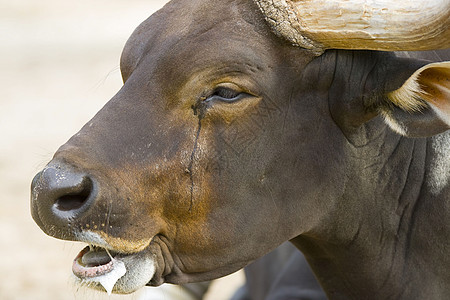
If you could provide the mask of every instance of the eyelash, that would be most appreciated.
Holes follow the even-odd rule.
[[[238,96],[239,94],[239,93],[231,89],[222,87],[218,87],[214,92],[212,96],[217,96],[226,99],[232,99]]]
[[[247,95],[247,94],[242,92],[238,92],[232,89],[224,87],[219,87],[214,90],[214,92],[208,97],[207,97],[205,101],[220,100],[218,101],[228,102],[232,102],[237,101],[241,99]]]

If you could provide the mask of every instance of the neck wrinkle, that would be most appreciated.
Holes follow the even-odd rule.
[[[373,140],[360,147],[348,146],[353,165],[349,167],[347,185],[343,194],[321,228],[306,236],[298,237],[292,241],[304,253],[327,293],[330,299],[374,299],[401,298],[403,293],[410,294],[404,290],[411,278],[410,261],[417,258],[409,257],[410,240],[414,234],[413,228],[417,218],[416,212],[420,205],[420,196],[424,180],[426,151],[426,139],[410,139],[398,136],[391,132],[386,132],[386,136],[380,137],[379,141]]]

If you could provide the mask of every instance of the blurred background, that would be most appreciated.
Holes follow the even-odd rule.
[[[0,260],[0,300],[30,299],[139,299],[139,293],[128,296],[111,296],[78,289],[71,281],[71,261],[85,245],[65,242],[48,237],[33,223],[29,208],[30,186],[31,179],[50,159],[59,146],[75,133],[112,97],[122,84],[119,69],[119,60],[122,48],[134,29],[144,20],[168,1],[164,0],[85,0],[71,1],[49,0],[0,0]],[[242,272],[214,283],[206,299],[215,300],[227,299],[242,282]]]

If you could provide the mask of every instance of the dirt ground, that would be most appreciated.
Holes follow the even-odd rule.
[[[46,236],[31,219],[29,208],[29,189],[32,176],[51,159],[52,153],[94,115],[121,86],[121,81],[118,66],[121,50],[126,40],[137,25],[167,1],[161,0],[88,0],[70,1],[48,0],[0,0],[0,227],[0,299],[7,300],[30,299],[34,300],[97,299],[138,299],[139,295],[109,297],[104,294],[94,294],[79,290],[71,282],[71,263],[74,256],[85,245],[60,241]],[[242,272],[216,282],[208,296],[209,300],[227,299],[242,281]]]

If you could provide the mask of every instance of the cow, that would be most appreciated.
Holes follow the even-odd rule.
[[[232,273],[288,241],[302,251],[329,299],[450,299],[450,185],[450,61],[450,10],[448,1],[381,1],[191,0],[173,0],[139,26],[125,45],[121,58],[122,88],[83,128],[58,149],[51,161],[32,181],[31,215],[45,233],[60,239],[83,242],[87,245],[74,260],[72,270],[81,282],[118,293],[130,293],[145,285],[156,286],[166,283],[182,284],[210,280]]]

